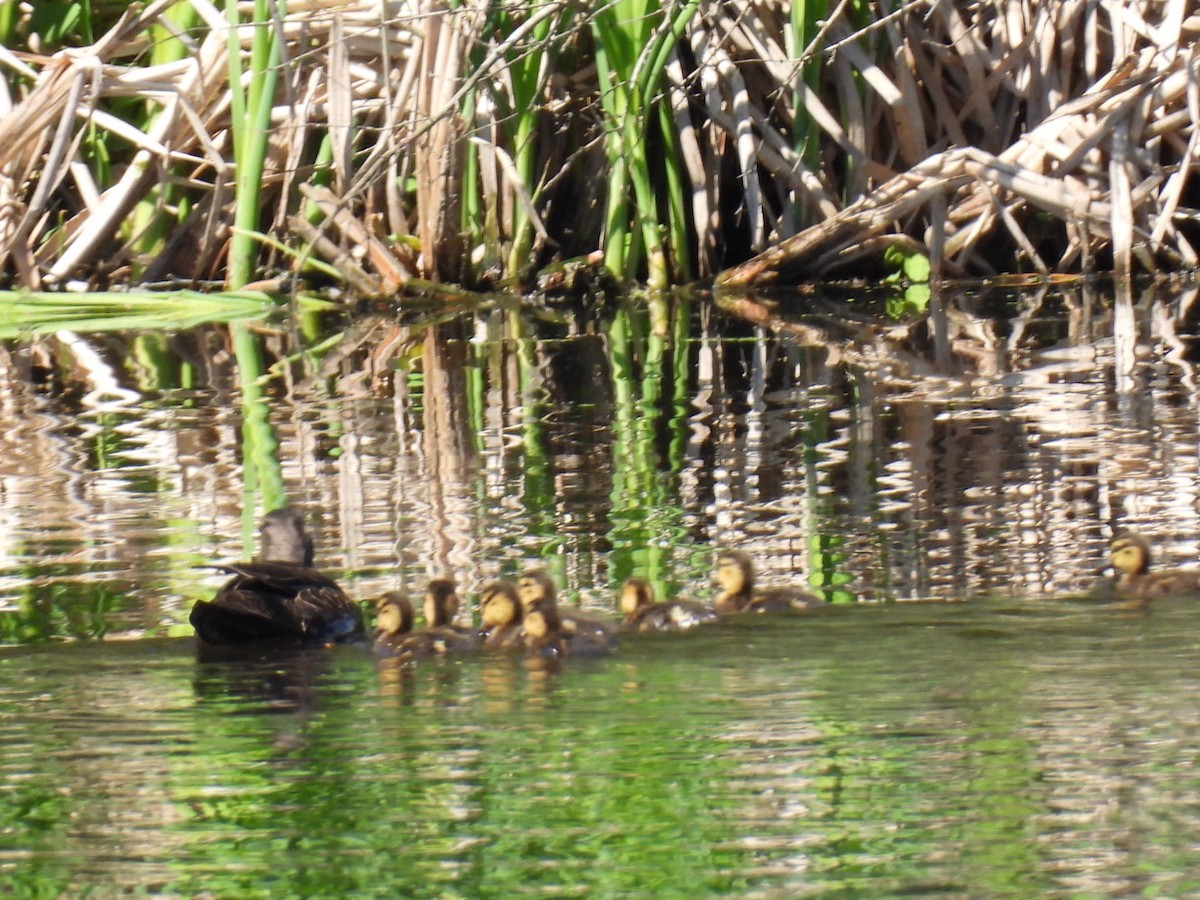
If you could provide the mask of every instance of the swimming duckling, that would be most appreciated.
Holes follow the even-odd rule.
[[[414,619],[414,611],[411,603],[407,596],[400,592],[388,592],[380,601],[377,607],[376,624],[374,643],[375,651],[381,655],[395,655],[400,652],[403,640],[411,635]]]
[[[631,631],[663,631],[688,630],[702,624],[718,621],[719,617],[712,608],[696,602],[681,600],[659,603],[656,599],[653,587],[647,580],[640,578],[629,578],[622,585],[619,596],[619,606],[625,617],[621,628]]]
[[[530,645],[530,617],[541,610],[548,625],[543,627],[542,619],[535,619],[534,630],[549,626],[556,637],[560,637],[568,654],[578,656],[606,655],[615,645],[616,623],[605,617],[578,610],[563,611],[557,604],[557,591],[553,582],[544,570],[533,570],[524,574],[517,584],[517,592],[522,604],[527,649]],[[541,647],[545,642],[535,637],[533,643]]]
[[[458,610],[459,600],[454,582],[446,578],[430,580],[423,602],[423,612],[427,627],[413,633],[413,638],[424,642],[432,653],[459,653],[480,650],[481,638],[475,629],[463,629],[452,624]]]
[[[727,550],[718,554],[714,578],[721,590],[714,605],[716,612],[721,615],[745,612],[771,612],[787,610],[809,610],[827,604],[824,600],[798,588],[780,587],[756,591],[753,565],[749,556],[741,551]]]
[[[302,515],[288,506],[267,514],[260,525],[261,549],[259,560],[212,566],[233,575],[211,601],[197,601],[188,617],[201,642],[217,645],[240,644],[268,640],[291,640],[309,644],[325,644],[363,639],[364,629],[361,611],[333,580],[313,568],[313,541],[305,530]]]
[[[528,654],[546,659],[561,659],[568,654],[568,643],[563,634],[563,626],[555,604],[539,603],[525,614],[523,625],[525,647]]]
[[[534,569],[526,572],[518,581],[517,590],[525,615],[538,604],[547,602],[556,606],[564,637],[571,641],[577,637],[605,646],[613,643],[619,624],[606,616],[577,609],[565,610],[557,606],[557,589],[549,575],[543,569]]]
[[[484,647],[496,649],[512,649],[524,646],[524,637],[522,625],[522,605],[515,586],[506,581],[495,581],[484,586],[480,594],[481,625],[480,636]]]
[[[1128,606],[1140,608],[1157,598],[1167,596],[1200,593],[1200,570],[1179,569],[1151,572],[1151,549],[1147,540],[1137,534],[1128,532],[1115,537],[1110,546],[1110,562],[1117,574],[1115,585],[1116,592],[1126,599]]]

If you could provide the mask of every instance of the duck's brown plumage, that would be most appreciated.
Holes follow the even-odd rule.
[[[653,587],[647,580],[640,578],[630,578],[623,582],[619,596],[619,605],[624,617],[621,628],[631,631],[673,631],[686,630],[719,620],[716,610],[702,604],[685,600],[677,600],[666,602],[657,602]]]
[[[802,589],[787,587],[776,587],[763,590],[756,588],[753,562],[747,554],[737,550],[726,550],[718,554],[714,577],[721,590],[713,607],[720,616],[746,612],[772,612],[790,610],[806,611],[826,605],[826,601]]]
[[[265,515],[260,530],[262,545],[260,560],[212,566],[233,576],[210,601],[198,601],[191,610],[190,620],[201,642],[217,645],[241,644],[267,640],[284,640],[315,644],[362,640],[364,633],[361,611],[333,580],[312,567],[313,543],[305,530],[302,517],[295,509],[282,508]]]

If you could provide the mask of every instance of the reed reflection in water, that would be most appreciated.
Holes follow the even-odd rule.
[[[452,571],[468,589],[538,561],[565,584],[567,598],[610,609],[615,584],[632,573],[651,577],[664,593],[705,594],[714,546],[740,546],[756,554],[764,581],[806,581],[835,600],[958,599],[992,593],[1053,594],[1087,588],[1114,528],[1134,525],[1157,537],[1167,559],[1194,558],[1197,517],[1194,375],[1187,353],[1189,292],[1142,298],[1133,371],[1118,367],[1110,330],[1111,300],[1077,288],[1052,294],[961,294],[948,307],[950,366],[934,365],[924,318],[895,322],[879,304],[804,297],[767,314],[755,305],[770,330],[724,314],[706,301],[678,299],[667,335],[656,336],[645,313],[623,306],[604,319],[546,320],[502,310],[429,320],[367,316],[313,349],[299,331],[197,330],[142,355],[144,336],[97,338],[86,368],[48,338],[5,347],[0,398],[5,419],[2,592],[8,641],[129,628],[160,635],[217,584],[191,566],[248,555],[259,510],[289,499],[309,510],[323,564],[363,598]]]
[[[610,609],[616,584],[633,573],[652,578],[662,595],[706,595],[713,547],[734,545],[754,553],[764,582],[806,581],[834,600],[959,599],[989,594],[1039,595],[1081,591],[1091,583],[1113,529],[1135,525],[1156,538],[1167,561],[1197,556],[1197,425],[1189,341],[1191,292],[1139,298],[1133,370],[1117,365],[1111,333],[1111,299],[1079,287],[1054,293],[966,292],[947,303],[949,364],[932,359],[926,318],[893,319],[884,303],[804,296],[768,308],[751,299],[726,302],[739,316],[680,294],[662,335],[638,307],[621,307],[606,318],[538,317],[501,308],[424,318],[368,317],[318,326],[335,338],[311,342],[302,330],[199,329],[166,341],[145,335],[92,338],[86,360],[47,337],[4,347],[0,386],[2,461],[0,601],[4,640],[24,641],[60,634],[185,632],[186,609],[218,584],[193,566],[248,555],[261,509],[288,500],[305,507],[318,538],[319,562],[362,598],[451,572],[466,590],[536,562],[552,570],[569,600]]]

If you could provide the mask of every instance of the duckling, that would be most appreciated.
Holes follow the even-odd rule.
[[[442,653],[458,653],[475,651],[481,648],[481,639],[478,632],[472,629],[463,629],[452,624],[458,610],[459,600],[454,582],[446,577],[430,580],[423,602],[423,610],[427,628],[413,633],[413,638],[422,640],[429,645],[431,652]]]
[[[557,604],[557,591],[553,582],[545,571],[540,569],[527,572],[517,583],[517,592],[523,607],[523,616],[526,635],[526,647],[530,647],[530,617],[540,611],[546,614],[534,622],[534,631],[548,626],[554,633],[554,638],[561,638],[568,655],[606,655],[615,645],[616,623],[605,617],[578,610],[563,611]],[[540,648],[554,640],[534,637],[532,642]]]
[[[557,590],[553,581],[545,570],[535,569],[526,572],[517,582],[517,590],[525,615],[539,603],[548,602],[557,608],[564,636],[568,641],[580,637],[591,642],[607,646],[613,642],[619,626],[617,622],[605,616],[577,609],[564,610],[557,606]]]
[[[771,612],[787,610],[797,610],[806,611],[827,604],[824,600],[798,588],[780,587],[756,591],[754,569],[750,557],[741,551],[727,550],[718,555],[714,578],[721,590],[714,605],[717,614],[724,615],[750,611],[757,612]]]
[[[1153,599],[1165,596],[1200,593],[1200,570],[1181,569],[1150,572],[1151,560],[1151,549],[1147,540],[1138,534],[1128,532],[1117,536],[1110,545],[1110,562],[1117,575],[1114,587],[1117,593],[1126,598],[1126,605],[1137,608],[1145,607]]]
[[[625,617],[621,627],[629,631],[664,631],[687,630],[703,624],[718,621],[719,617],[713,609],[702,604],[685,600],[657,603],[653,587],[647,580],[640,578],[629,578],[622,585],[619,596],[619,606]]]
[[[402,644],[412,630],[414,621],[414,609],[407,596],[397,590],[384,595],[379,602],[377,608],[374,648],[378,654],[386,656],[395,655],[400,652]]]
[[[523,608],[515,586],[506,581],[495,581],[484,586],[480,594],[481,625],[480,636],[484,648],[509,649],[523,646],[524,640],[522,624]]]
[[[523,626],[525,647],[528,655],[554,660],[562,659],[568,652],[568,643],[563,634],[563,626],[556,605],[542,602],[524,614]]]
[[[364,639],[362,612],[334,581],[312,567],[314,546],[299,512],[287,506],[267,514],[261,522],[261,552],[259,560],[212,566],[233,575],[211,601],[197,601],[188,617],[202,643],[217,645],[241,644],[266,640],[290,640],[308,644],[327,644]]]

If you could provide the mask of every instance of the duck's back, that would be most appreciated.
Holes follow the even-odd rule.
[[[236,644],[267,640],[297,640],[307,643],[330,643],[361,639],[364,631],[361,611],[330,578],[310,567],[287,563],[265,562],[243,562],[213,566],[233,575],[211,602],[199,601],[192,608],[190,621],[202,641],[213,644]]]

